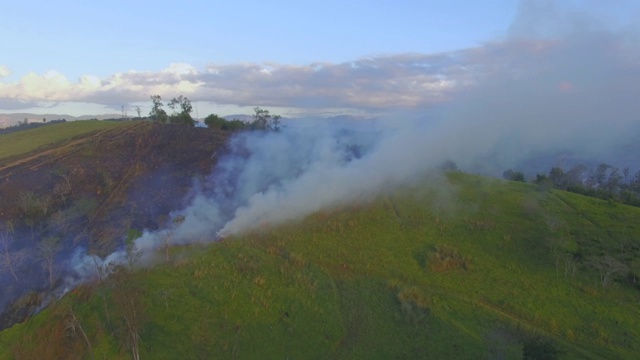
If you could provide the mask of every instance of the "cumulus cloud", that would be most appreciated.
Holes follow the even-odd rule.
[[[211,64],[199,70],[187,64],[174,64],[158,72],[145,72],[133,71],[118,73],[103,79],[88,75],[73,82],[55,70],[42,74],[30,73],[13,83],[0,83],[0,98],[27,101],[91,102],[104,105],[146,101],[151,93],[168,97],[183,94],[193,100],[244,106],[273,106],[307,108],[336,108],[369,109],[409,108],[444,101],[447,95],[458,83],[448,75],[457,72],[458,64],[445,64],[450,55],[403,54],[383,57],[372,57],[341,64],[317,63],[306,65],[261,64],[249,63],[221,65]]]
[[[628,97],[638,79],[638,35],[628,28],[609,28],[593,14],[588,14],[569,8],[559,8],[557,2],[546,0],[526,0],[521,2],[520,11],[505,37],[473,48],[438,54],[407,53],[367,57],[344,63],[319,62],[303,65],[264,63],[210,64],[198,68],[184,63],[171,64],[161,71],[128,71],[101,78],[88,75],[72,81],[54,70],[41,74],[30,73],[13,82],[0,82],[0,99],[22,102],[82,102],[113,106],[149,100],[149,94],[159,94],[166,98],[182,94],[193,100],[223,105],[276,107],[306,109],[341,109],[374,113],[440,109],[442,104],[462,104],[459,111],[486,111],[493,103],[506,105],[502,117],[509,118],[517,114],[505,115],[506,109],[513,109],[520,98],[534,99],[528,103],[532,108],[522,116],[544,116],[544,109],[558,109],[562,100],[571,108],[582,102],[586,104],[582,111],[592,117],[593,104],[609,100],[615,102]],[[629,104],[621,104],[623,109],[630,110]]]
[[[3,65],[0,65],[0,78],[7,77],[11,75],[11,71],[10,70],[7,66]]]

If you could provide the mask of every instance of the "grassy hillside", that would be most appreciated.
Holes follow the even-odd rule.
[[[210,245],[171,249],[172,261],[131,272],[121,271],[110,279],[81,287],[28,321],[0,332],[0,359],[96,358],[131,359],[132,332],[140,335],[140,356],[147,359],[272,358],[339,359],[440,358],[470,359],[487,358],[635,358],[640,351],[640,320],[637,260],[640,256],[640,209],[529,185],[454,173],[447,176],[448,187],[438,186],[442,179],[429,179],[419,186],[409,186],[371,201],[315,214],[297,223],[273,228],[266,224],[254,233]],[[602,279],[617,266],[608,283]]]
[[[68,140],[77,136],[131,123],[108,121],[88,120],[86,121],[76,121],[72,122],[55,124],[16,132],[4,135],[0,135],[0,142],[2,150],[0,152],[0,164],[5,159],[21,155]]]

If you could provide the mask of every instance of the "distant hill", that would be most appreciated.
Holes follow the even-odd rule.
[[[321,116],[292,117],[282,117],[281,120],[285,122],[289,121],[306,120],[326,121],[335,122],[351,121],[360,120],[373,120],[373,118],[361,117],[350,115],[338,115],[334,116],[327,116],[329,117]],[[234,114],[225,116],[223,117],[227,120],[233,120],[235,119],[247,122],[253,121],[253,116],[245,114]]]
[[[243,114],[232,114],[234,115],[229,115],[222,117],[225,118],[227,120],[239,120],[247,122],[249,122],[253,120],[253,118],[251,115]]]

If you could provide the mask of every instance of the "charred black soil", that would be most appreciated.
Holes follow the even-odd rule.
[[[120,246],[128,229],[155,230],[168,220],[169,212],[181,206],[192,187],[194,179],[208,174],[217,161],[215,154],[224,148],[228,134],[221,131],[177,125],[165,125],[146,122],[136,122],[96,133],[33,153],[0,165],[0,231],[11,238],[10,250],[14,252],[23,251],[27,256],[16,266],[20,277],[20,286],[7,286],[0,295],[0,312],[10,302],[15,304],[18,298],[26,296],[33,300],[32,290],[41,290],[47,287],[44,274],[40,269],[41,262],[36,250],[38,242],[49,237],[59,238],[61,247],[60,259],[82,245],[90,253],[105,256]],[[6,272],[0,275],[2,283],[14,282],[11,276]],[[4,319],[21,320],[5,314]],[[6,327],[8,323],[0,323],[0,328]]]

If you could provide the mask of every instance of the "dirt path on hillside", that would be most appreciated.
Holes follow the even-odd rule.
[[[49,155],[54,155],[59,152],[63,152],[62,157],[72,151],[71,149],[77,146],[99,138],[110,132],[115,132],[112,136],[114,138],[124,133],[144,124],[141,123],[137,123],[117,128],[112,128],[99,131],[91,135],[56,146],[55,144],[50,148],[45,149],[47,150],[38,151],[34,154],[29,156],[23,157],[4,165],[0,165],[0,173],[8,169],[19,166]],[[3,174],[2,177],[5,177],[11,174]],[[57,158],[47,160],[49,161]]]

